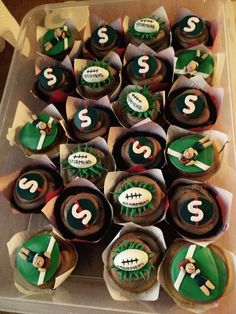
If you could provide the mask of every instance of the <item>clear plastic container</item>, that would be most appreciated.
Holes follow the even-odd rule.
[[[17,44],[10,69],[1,105],[0,145],[0,175],[4,175],[24,165],[29,162],[18,147],[10,147],[6,137],[7,130],[12,124],[18,101],[22,101],[34,111],[39,112],[46,104],[34,98],[30,93],[34,77],[34,63],[37,49],[36,30],[37,25],[43,26],[45,16],[54,10],[77,10],[82,6],[89,6],[89,11],[109,21],[113,21],[116,17],[128,15],[133,18],[147,15],[163,4],[171,21],[177,10],[183,6],[211,20],[217,18],[220,22],[220,32],[214,50],[224,55],[225,63],[220,84],[226,90],[219,118],[215,127],[215,129],[228,133],[230,142],[224,156],[221,172],[209,181],[214,184],[229,190],[236,195],[235,126],[236,109],[235,111],[236,97],[235,79],[236,73],[236,55],[233,7],[229,0],[167,0],[163,1],[149,0],[110,0],[108,1],[95,1],[69,2],[58,4],[42,5],[30,11],[23,19]],[[1,212],[0,229],[0,309],[14,312],[37,313],[89,313],[93,310],[96,314],[103,313],[185,313],[182,309],[178,308],[162,289],[157,302],[116,302],[112,300],[106,288],[102,277],[103,267],[101,257],[101,253],[120,228],[116,227],[111,229],[108,236],[100,244],[86,245],[78,245],[79,259],[78,267],[67,281],[52,294],[42,294],[35,296],[24,296],[18,292],[14,285],[13,272],[9,262],[6,244],[14,233],[28,228],[34,230],[49,223],[42,215],[14,215],[10,212],[8,203],[1,194],[0,199]],[[236,217],[235,213],[236,201],[234,196],[230,228],[217,243],[236,253]],[[236,303],[235,290],[221,299],[218,308],[209,311],[209,313],[235,313]],[[168,244],[168,231],[164,230],[166,239]]]

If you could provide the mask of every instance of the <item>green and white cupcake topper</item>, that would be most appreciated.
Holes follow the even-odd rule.
[[[166,23],[164,22],[160,22],[160,19],[156,19],[149,17],[151,18],[142,18],[138,19],[135,23],[130,26],[129,25],[128,32],[133,36],[142,39],[146,40],[155,38],[162,29],[164,29]]]

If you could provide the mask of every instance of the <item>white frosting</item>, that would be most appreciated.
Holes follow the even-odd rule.
[[[101,82],[105,80],[109,77],[109,71],[99,66],[91,66],[89,67],[83,71],[82,76],[82,77],[86,82],[91,83],[97,83]]]
[[[135,31],[142,33],[149,33],[158,32],[160,27],[159,28],[159,24],[156,20],[149,18],[142,18],[144,19],[140,19],[135,22],[134,27]]]
[[[183,109],[183,113],[187,114],[191,114],[195,111],[196,105],[195,107],[194,101],[197,101],[198,99],[199,98],[195,95],[188,95],[187,97],[186,95],[185,102],[184,100],[186,106],[188,107]]]
[[[90,117],[88,115],[87,117],[88,109],[85,108],[81,110],[78,114],[78,118],[82,121],[84,122],[81,123],[81,127],[84,128],[85,128],[91,125],[92,121]]]
[[[22,178],[19,182],[19,188],[23,190],[29,190],[30,193],[35,193],[37,191],[38,187],[38,182],[34,180],[29,180],[29,182],[27,178]]]
[[[193,222],[200,222],[203,218],[204,216],[203,211],[197,206],[201,206],[202,205],[202,201],[198,200],[193,200],[195,201],[191,201],[187,206],[188,211],[193,214],[195,215],[191,216],[190,220]]]
[[[135,249],[127,249],[127,250],[120,252],[114,259],[114,266],[118,268],[125,271],[133,271],[138,270],[142,268],[147,264],[148,260],[148,254],[145,252],[141,250]]]
[[[49,87],[50,86],[54,85],[57,81],[57,77],[53,74],[52,75],[53,69],[51,68],[46,68],[43,73],[44,77],[49,80],[48,81],[47,83]]]
[[[196,17],[192,16],[194,17],[190,17],[187,22],[187,25],[189,26],[184,27],[183,31],[184,30],[186,32],[193,32],[195,30],[196,26],[196,24],[200,22],[200,19]]]
[[[82,169],[88,168],[96,164],[97,162],[97,161],[96,157],[91,154],[87,152],[78,152],[71,154],[68,158],[68,162],[72,167],[77,168],[84,168]]]
[[[100,37],[99,42],[100,44],[104,44],[108,42],[109,38],[107,34],[107,28],[105,27],[103,27],[99,29],[98,32],[98,36]]]
[[[127,102],[130,108],[135,111],[138,112],[146,112],[149,108],[149,106],[148,101],[146,97],[140,93],[136,92],[132,92],[127,95]]]
[[[91,219],[92,217],[92,215],[90,211],[88,210],[84,210],[78,211],[79,207],[79,205],[78,204],[74,204],[72,208],[72,214],[74,218],[78,219],[82,219],[82,223],[83,225],[87,225]]]
[[[130,208],[138,208],[147,205],[152,199],[152,194],[147,190],[143,188],[135,187],[134,187],[126,190],[119,195],[118,200],[123,206]]]

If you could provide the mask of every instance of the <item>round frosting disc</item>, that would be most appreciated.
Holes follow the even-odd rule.
[[[116,32],[111,26],[107,25],[103,25],[96,29],[92,36],[92,41],[96,46],[101,47],[106,47],[111,45],[116,42],[117,36]]]
[[[46,177],[37,172],[38,173],[30,172],[32,173],[28,173],[21,175],[21,177],[17,180],[16,187],[16,191],[20,198],[26,201],[31,201],[37,199],[41,194],[42,189],[44,189],[44,188],[47,183]]]
[[[129,92],[126,99],[127,101],[127,103],[131,109],[137,112],[141,112],[139,113],[146,112],[149,108],[149,104],[147,99],[145,96],[138,92]]]
[[[158,68],[158,64],[157,59],[149,55],[142,55],[144,56],[139,56],[134,58],[132,61],[131,65],[131,69],[135,77],[140,78],[148,78],[152,76],[157,69]]]
[[[79,106],[77,111],[74,116],[73,121],[76,128],[83,131],[90,131],[94,129],[96,127],[99,120],[99,115],[98,110],[92,105],[88,105],[90,106]]]
[[[155,20],[151,18],[144,18],[136,21],[134,25],[134,29],[136,32],[143,33],[156,33],[158,32],[160,27],[158,21]]]
[[[152,199],[152,194],[147,190],[143,188],[135,187],[133,187],[126,190],[119,195],[118,199],[120,203],[121,204],[126,207],[131,208],[139,208],[139,207],[147,205]]]
[[[61,84],[63,80],[64,76],[62,69],[58,67],[47,67],[40,72],[39,79],[39,84],[43,89],[48,90],[48,91],[57,89]]]
[[[190,36],[195,36],[199,35],[203,32],[204,28],[204,24],[202,20],[198,17],[193,15],[189,15],[182,19],[179,23],[179,27],[180,31]]]
[[[95,156],[87,152],[79,151],[68,156],[68,163],[74,168],[80,168],[85,169],[94,166],[97,162],[97,160]]]
[[[85,82],[90,83],[99,83],[105,81],[109,76],[109,71],[104,68],[103,68],[99,66],[89,66],[89,67],[85,69],[82,73],[82,77]]]

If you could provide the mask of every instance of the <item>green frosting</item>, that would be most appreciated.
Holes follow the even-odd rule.
[[[142,55],[144,56],[139,56],[134,58],[131,62],[131,69],[134,76],[140,79],[144,78],[148,78],[152,76],[154,74],[158,67],[158,60],[150,55]]]
[[[196,50],[187,50],[178,54],[177,59],[176,65],[175,72],[178,75],[183,75],[189,73],[193,75],[200,75],[204,77],[205,78],[207,78],[213,73],[215,64],[214,65],[214,60],[212,56],[204,51]],[[198,51],[200,55],[199,57],[198,55]]]
[[[34,285],[38,285],[39,276],[41,272],[37,268],[32,265],[32,263],[24,259],[20,256],[21,248],[25,248],[29,250],[33,253],[38,253],[43,256],[43,254],[47,251],[50,240],[53,237],[48,234],[42,234],[32,238],[24,243],[20,249],[16,257],[16,265],[17,269],[22,276],[29,282]],[[51,250],[49,267],[46,268],[45,277],[44,275],[43,283],[48,282],[53,276],[56,272],[59,266],[60,260],[60,255],[59,246],[55,240],[52,250]]]
[[[173,141],[169,146],[170,149],[178,153],[183,154],[184,151],[189,148],[199,149],[198,154],[194,159],[210,167],[214,164],[214,149],[213,145],[211,145],[206,148],[202,149],[202,145],[197,142],[205,136],[198,134],[196,135],[191,135],[183,137]],[[167,148],[167,153],[170,161],[177,169],[183,172],[190,173],[203,173],[205,170],[193,164],[194,165],[186,165],[182,163],[179,157],[173,156],[169,153]]]
[[[79,106],[77,111],[74,116],[73,120],[75,127],[79,130],[86,132],[88,132],[94,129],[97,125],[99,121],[100,117],[99,111],[92,105],[90,103],[88,106],[84,105],[81,105]]]
[[[72,48],[73,43],[72,34],[70,30],[67,26],[64,25],[64,26],[53,29],[48,30],[44,35],[42,41],[42,45],[43,53],[49,56],[56,56],[62,53],[67,50],[67,49]]]
[[[141,279],[148,280],[150,276],[152,270],[155,270],[155,266],[149,262],[150,261],[152,252],[151,251],[147,251],[145,250],[143,245],[141,244],[125,240],[121,243],[116,245],[114,249],[112,250],[115,254],[113,257],[113,261],[118,254],[124,251],[131,249],[136,249],[145,252],[148,256],[148,261],[143,267],[137,270],[129,271],[127,271],[120,269],[114,265],[114,262],[110,268],[115,268],[117,272],[118,272],[120,276],[120,280],[129,280],[127,281],[137,280]]]
[[[44,69],[40,72],[39,79],[38,81],[40,86],[44,89],[49,91],[57,89],[61,84],[63,80],[63,76],[64,77],[62,69],[58,67],[54,66],[55,67],[48,67]]]
[[[176,97],[175,101],[176,109],[178,113],[186,116],[186,118],[192,119],[199,118],[206,106],[206,101],[205,96],[201,93],[197,95],[190,93],[186,91],[177,97]]]
[[[133,36],[144,40],[154,39],[157,36],[160,31],[160,30],[164,29],[166,23],[164,22],[159,22],[160,19],[156,19],[159,25],[159,30],[154,32],[140,32],[135,30],[135,23],[129,26],[128,31],[132,37]]]
[[[144,87],[140,90],[137,86],[132,90],[130,90],[125,93],[121,98],[120,96],[119,102],[122,106],[122,112],[129,114],[138,118],[144,118],[142,119],[148,118],[152,119],[154,110],[159,110],[155,104],[156,101],[161,98],[159,95],[152,93],[148,90],[148,87]],[[136,111],[131,108],[127,101],[127,96],[128,98],[131,93],[138,93],[142,95],[146,98],[148,104],[148,108],[146,111],[142,112]]]
[[[205,224],[211,220],[214,214],[214,208],[212,202],[205,198],[201,197],[197,198],[192,198],[183,202],[180,206],[178,214],[182,220],[184,220],[187,224],[194,225],[201,225]]]
[[[115,43],[117,38],[117,36],[116,32],[111,26],[107,25],[102,25],[96,29],[92,35],[92,40],[93,44],[100,48],[103,47],[107,47]]]
[[[155,186],[151,184],[141,182],[137,181],[132,182],[128,180],[122,186],[118,192],[109,192],[114,195],[118,198],[122,193],[131,188],[142,188],[150,192],[151,196],[152,196],[150,202],[142,206],[134,208],[128,207],[120,203],[120,215],[124,214],[132,219],[133,219],[135,215],[139,215],[140,216],[148,210],[146,209],[150,209],[154,211],[156,210],[152,202],[153,201],[157,199],[155,196]]]
[[[27,201],[31,201],[38,198],[44,185],[45,185],[45,181],[43,177],[40,174],[31,172],[33,173],[30,173],[24,174],[18,179],[16,189],[19,196],[23,199]]]
[[[141,165],[145,164],[150,161],[153,157],[154,147],[153,142],[149,139],[145,137],[137,137],[130,139],[129,149],[128,150],[130,160],[136,164],[141,164]],[[140,142],[139,143],[138,150],[139,153],[135,152],[133,146],[136,141]],[[147,151],[147,149],[145,149],[145,146],[150,149],[151,153],[149,157],[147,158],[144,157],[144,156]]]
[[[58,124],[49,116],[45,114],[39,114],[31,121],[25,124],[21,129],[19,133],[19,140],[21,145],[30,150],[35,151],[41,151],[46,149],[50,147],[57,140],[58,128]],[[41,129],[43,131],[42,135]]]
[[[77,149],[69,151],[68,157],[67,159],[62,161],[62,166],[64,170],[69,170],[72,172],[72,176],[75,177],[80,176],[78,177],[89,179],[89,178],[100,177],[105,173],[103,172],[107,172],[108,170],[102,166],[102,161],[100,157],[96,154],[92,148],[86,145],[85,146],[81,145],[77,145]],[[69,162],[70,156],[75,155],[74,159],[78,158],[77,159],[79,162],[87,157],[87,154],[83,154],[84,152],[89,154],[95,157],[96,158],[96,162],[97,163],[93,164],[88,163],[88,166],[85,167],[73,166],[71,162]]]
[[[201,302],[207,302],[212,301],[221,296],[223,293],[227,283],[227,276],[228,276],[226,267],[222,259],[210,248],[197,246],[192,258],[196,261],[196,266],[200,271],[200,275],[211,281],[211,283],[215,286],[215,290],[210,290],[210,295],[206,296],[200,289],[199,285],[197,284],[196,280],[192,279],[188,274],[185,274],[184,278],[180,286],[179,291],[180,294],[187,298]],[[186,258],[188,247],[185,247],[172,259],[170,268],[171,276],[172,283],[174,284],[177,278],[180,271],[179,265],[182,260]]]
[[[89,228],[89,226],[93,224],[93,223],[96,219],[97,215],[97,209],[92,201],[88,199],[84,198],[85,199],[80,199],[78,200],[72,205],[65,210],[67,210],[66,215],[66,219],[69,225],[74,229],[79,230],[83,230],[87,228]],[[85,214],[80,216],[79,218],[73,209],[74,205],[77,208],[76,213],[80,213],[81,212]],[[88,223],[84,222],[84,217],[88,216],[89,215]]]
[[[180,31],[190,36],[197,36],[201,34],[203,32],[204,28],[204,24],[202,20],[198,17],[193,15],[189,15],[185,17],[178,23],[178,24]]]

